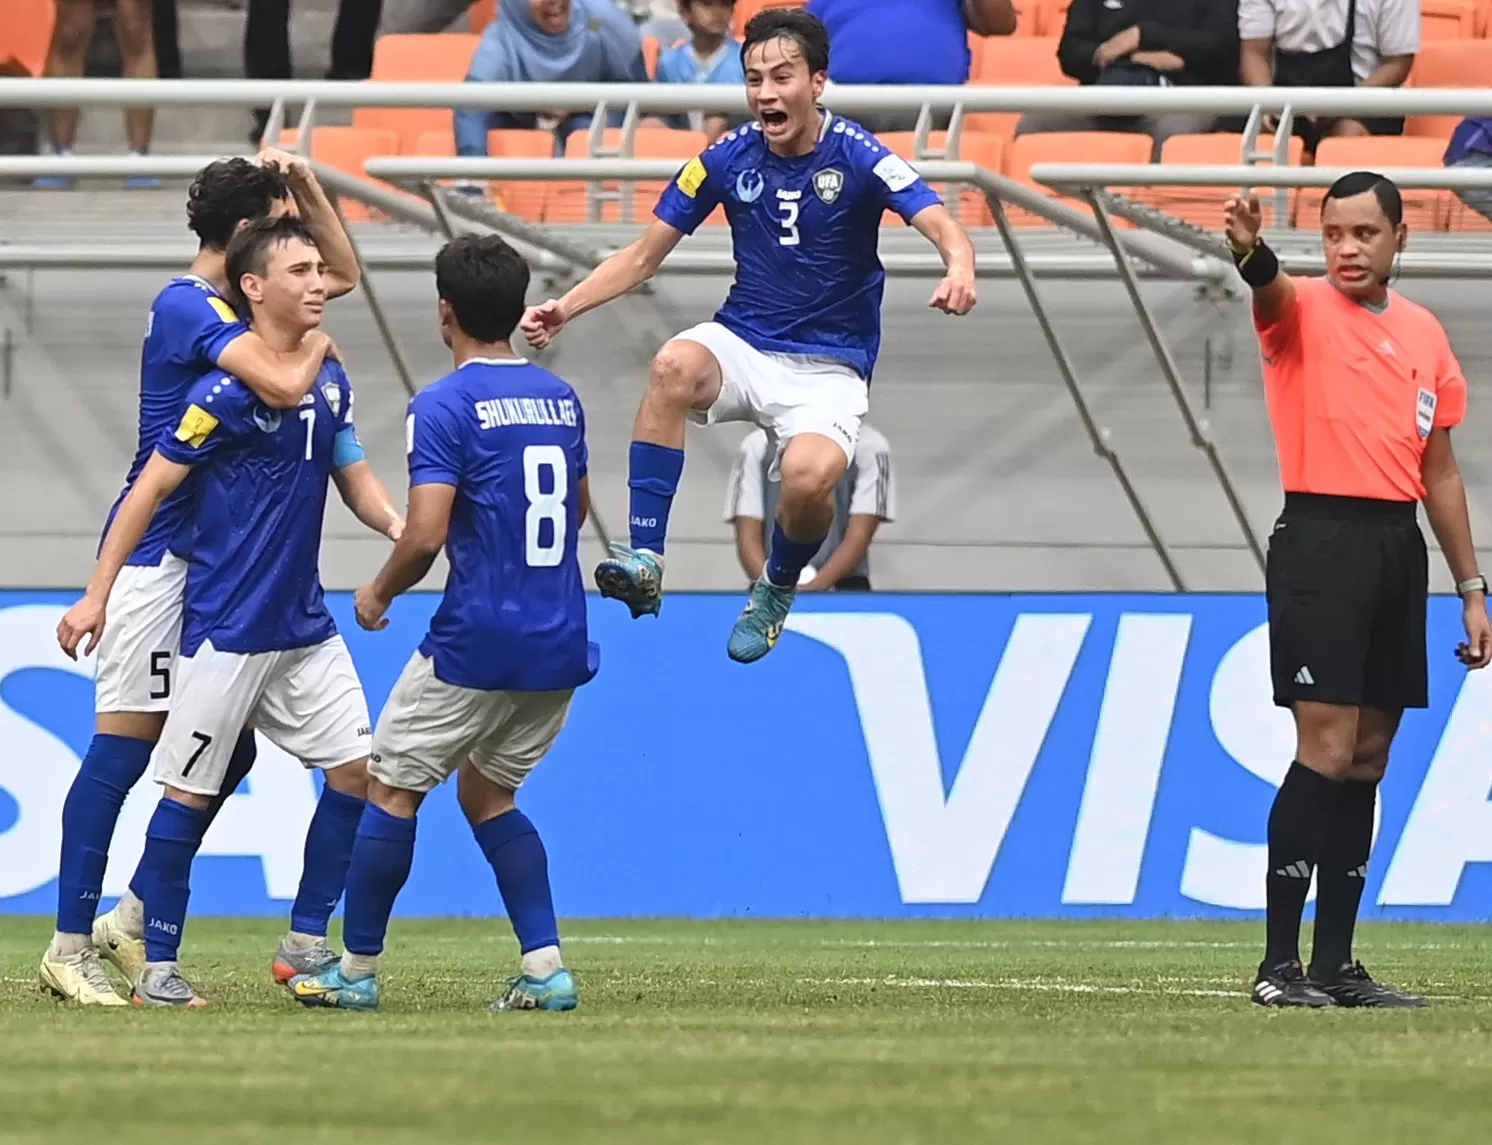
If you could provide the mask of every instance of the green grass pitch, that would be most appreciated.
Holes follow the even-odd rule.
[[[268,959],[282,926],[275,920],[191,920],[185,967],[214,1005],[202,1011],[70,1010],[39,995],[34,967],[50,931],[46,919],[0,919],[0,1143],[162,1144],[175,1142],[400,1145],[404,1143],[877,1143],[1125,1145],[1331,1145],[1487,1145],[1492,1131],[1492,927],[1364,926],[1359,953],[1378,976],[1434,996],[1428,1012],[1262,1012],[1244,994],[1262,934],[1259,924],[1174,923],[570,921],[566,955],[583,989],[575,1014],[486,1014],[516,951],[503,920],[396,922],[385,962],[385,1009],[376,1015],[304,1011],[268,980]]]

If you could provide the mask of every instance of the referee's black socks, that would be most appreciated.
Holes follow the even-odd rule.
[[[1266,921],[1267,947],[1265,963],[1270,966],[1299,958],[1299,929],[1312,875],[1320,857],[1328,823],[1336,818],[1343,785],[1316,772],[1297,761],[1292,763],[1273,803],[1268,824],[1268,873],[1266,883]]]
[[[1342,785],[1336,812],[1328,821],[1322,840],[1317,871],[1318,894],[1311,966],[1333,976],[1352,959],[1353,935],[1365,882],[1372,839],[1378,783],[1349,782]]]

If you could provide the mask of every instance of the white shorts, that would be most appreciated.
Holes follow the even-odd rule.
[[[448,684],[436,678],[432,660],[417,650],[408,662],[383,709],[375,733],[369,774],[388,787],[426,793],[442,783],[468,759],[481,775],[501,787],[516,791],[552,746],[566,720],[574,690],[532,692],[475,690]]]
[[[187,563],[168,552],[157,567],[125,566],[119,572],[106,603],[104,631],[96,652],[95,683],[95,709],[97,713],[136,712],[164,712],[170,709],[174,669],[180,642]]]
[[[849,462],[853,462],[861,424],[868,410],[868,383],[843,362],[825,357],[762,352],[716,322],[706,322],[679,333],[675,339],[696,342],[710,351],[718,361],[722,378],[721,393],[707,411],[692,411],[695,422],[708,425],[730,421],[749,421],[766,430],[781,446],[798,434],[813,433],[831,438],[842,447]]]
[[[369,756],[371,723],[364,693],[348,649],[339,635],[320,644],[287,651],[247,654],[216,651],[209,642],[179,662],[177,694],[153,757],[155,780],[189,793],[210,796],[219,794],[238,736],[246,727],[262,731],[270,741],[309,768],[328,770]]]

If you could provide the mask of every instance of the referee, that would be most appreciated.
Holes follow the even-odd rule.
[[[1478,573],[1464,488],[1449,436],[1466,412],[1466,383],[1441,324],[1430,312],[1387,288],[1407,238],[1399,189],[1390,180],[1372,172],[1353,172],[1330,186],[1320,218],[1328,274],[1322,279],[1287,276],[1260,235],[1261,214],[1256,198],[1233,198],[1225,207],[1226,237],[1241,275],[1252,290],[1266,396],[1285,495],[1284,508],[1270,536],[1266,580],[1274,702],[1292,710],[1297,732],[1296,756],[1274,800],[1268,823],[1267,949],[1250,996],[1264,1006],[1418,1007],[1426,1001],[1375,982],[1352,954],[1352,939],[1372,842],[1377,791],[1403,710],[1428,705],[1426,636],[1427,556],[1415,513],[1421,500],[1457,585],[1467,639],[1455,652],[1467,669],[1480,669],[1492,661],[1492,630],[1486,608],[1487,581]],[[1310,969],[1299,960],[1299,926],[1313,871],[1319,887]]]

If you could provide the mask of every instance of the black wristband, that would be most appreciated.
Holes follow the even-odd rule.
[[[1246,284],[1255,289],[1261,289],[1270,285],[1280,274],[1280,266],[1277,256],[1260,237],[1248,250],[1240,252],[1229,244],[1235,265]]]

